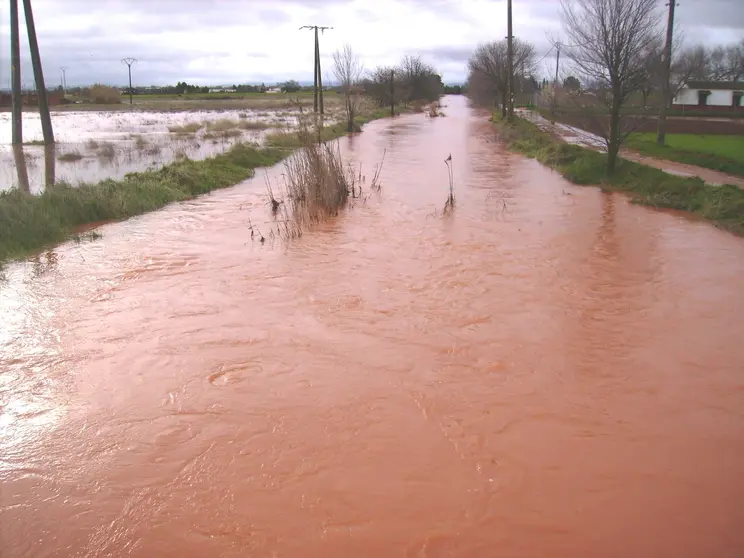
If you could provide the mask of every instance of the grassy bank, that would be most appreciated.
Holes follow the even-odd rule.
[[[272,141],[264,148],[257,148],[244,144],[238,144],[227,152],[201,161],[179,160],[158,170],[130,174],[121,180],[107,180],[100,183],[75,186],[59,184],[37,196],[16,190],[0,193],[0,262],[24,257],[47,246],[68,240],[76,227],[101,221],[120,220],[161,208],[170,203],[185,200],[221,188],[229,187],[253,176],[256,168],[274,165],[292,153],[301,143],[295,133],[286,133],[277,141]],[[321,139],[326,141],[345,135],[345,125],[339,124],[322,128]],[[385,112],[367,113],[357,120],[357,125],[385,116]]]
[[[648,156],[656,157],[711,169],[738,176],[744,176],[744,136],[722,135],[670,134],[666,136],[666,146],[659,146],[656,142],[656,134],[650,133],[637,133],[630,135],[626,141],[626,146]]]
[[[682,210],[698,215],[725,229],[744,236],[744,190],[732,185],[720,186],[707,185],[699,178],[686,178],[668,174],[660,170],[620,158],[616,173],[610,177],[605,174],[605,155],[591,150],[559,141],[527,121],[518,118],[510,125],[495,117],[494,121],[502,138],[512,150],[525,154],[558,171],[568,180],[579,185],[598,185],[605,189],[626,191],[631,195],[634,202],[654,207]]]

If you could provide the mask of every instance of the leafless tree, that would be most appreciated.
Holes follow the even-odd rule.
[[[346,44],[341,50],[337,50],[333,55],[334,65],[333,69],[335,76],[339,83],[345,102],[345,111],[347,119],[347,132],[354,132],[354,120],[359,111],[363,90],[361,86],[361,81],[364,70],[363,64],[357,55],[353,51],[350,45]]]
[[[661,31],[657,0],[561,0],[563,25],[569,45],[564,50],[575,68],[584,78],[584,82],[596,81],[600,86],[593,94],[607,112],[608,119],[601,128],[607,148],[607,172],[611,175],[615,170],[619,150],[630,131],[623,126],[623,108],[632,95],[640,91],[643,86],[646,75],[644,55]]]
[[[403,81],[399,72],[393,66],[379,66],[368,72],[366,79],[364,80],[365,92],[371,98],[381,107],[388,107],[400,103],[403,98]],[[391,88],[391,77],[393,81]]]
[[[469,73],[469,82],[473,82],[476,86],[475,93],[480,96],[492,95],[491,100],[497,105],[501,106],[502,116],[506,116],[508,101],[508,80],[507,43],[504,39],[479,45],[469,59],[468,63]],[[515,38],[513,42],[514,62],[513,67],[524,77],[532,75],[536,68],[536,61],[535,48],[532,44]]]
[[[744,76],[744,39],[741,43],[719,46],[711,50],[709,56],[710,72],[710,77],[715,80],[724,80],[737,81]]]
[[[396,71],[399,75],[402,83],[402,92],[403,98],[406,102],[415,100],[434,101],[439,98],[443,90],[443,85],[440,76],[434,67],[425,61],[418,55],[405,55],[401,61]]]
[[[670,82],[670,94],[673,99],[688,81],[693,80],[704,80],[709,78],[709,56],[707,50],[702,46],[697,46],[682,50],[677,56],[672,59]]]
[[[662,88],[664,51],[664,45],[663,38],[660,36],[654,38],[647,46],[642,53],[644,76],[644,80],[640,90],[643,100],[644,108],[648,105],[649,98],[654,92],[658,91]]]

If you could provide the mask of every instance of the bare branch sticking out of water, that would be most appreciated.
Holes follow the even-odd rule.
[[[503,193],[499,193],[499,200],[502,204],[502,213],[506,211],[507,211],[507,206],[505,198]],[[487,194],[485,201],[488,202],[491,198],[496,193],[492,191]]]
[[[443,216],[449,215],[453,212],[455,207],[454,186],[454,181],[452,163],[452,158],[451,153],[446,160],[445,158],[445,163],[448,169],[449,185],[449,195],[443,209]]]
[[[274,195],[270,180],[267,173],[266,176],[266,186],[268,201],[271,207],[272,216],[276,216],[283,202],[276,199]]]
[[[380,164],[375,167],[375,170],[370,187],[371,190],[379,193],[381,190],[381,186],[380,177],[384,163],[386,152],[386,148],[383,152],[382,160],[381,160]]]

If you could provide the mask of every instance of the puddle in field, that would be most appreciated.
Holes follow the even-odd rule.
[[[202,159],[224,152],[237,142],[253,141],[260,143],[267,132],[281,128],[290,128],[295,125],[298,111],[286,110],[272,110],[186,111],[182,112],[100,112],[88,111],[52,113],[56,145],[53,155],[41,145],[24,145],[22,152],[11,147],[10,113],[0,113],[0,191],[18,187],[36,194],[49,184],[61,182],[73,184],[98,182],[107,179],[121,179],[127,174],[165,165],[179,158]],[[38,113],[24,113],[23,140],[27,143],[42,140],[41,126]]]

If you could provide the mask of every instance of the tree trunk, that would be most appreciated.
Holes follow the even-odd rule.
[[[347,123],[347,130],[349,134],[354,132],[353,126],[354,120],[354,113],[350,97],[347,97],[346,101]]]
[[[620,108],[617,103],[613,103],[610,115],[610,129],[607,143],[608,151],[606,174],[611,175],[615,173],[618,154],[620,147]]]

